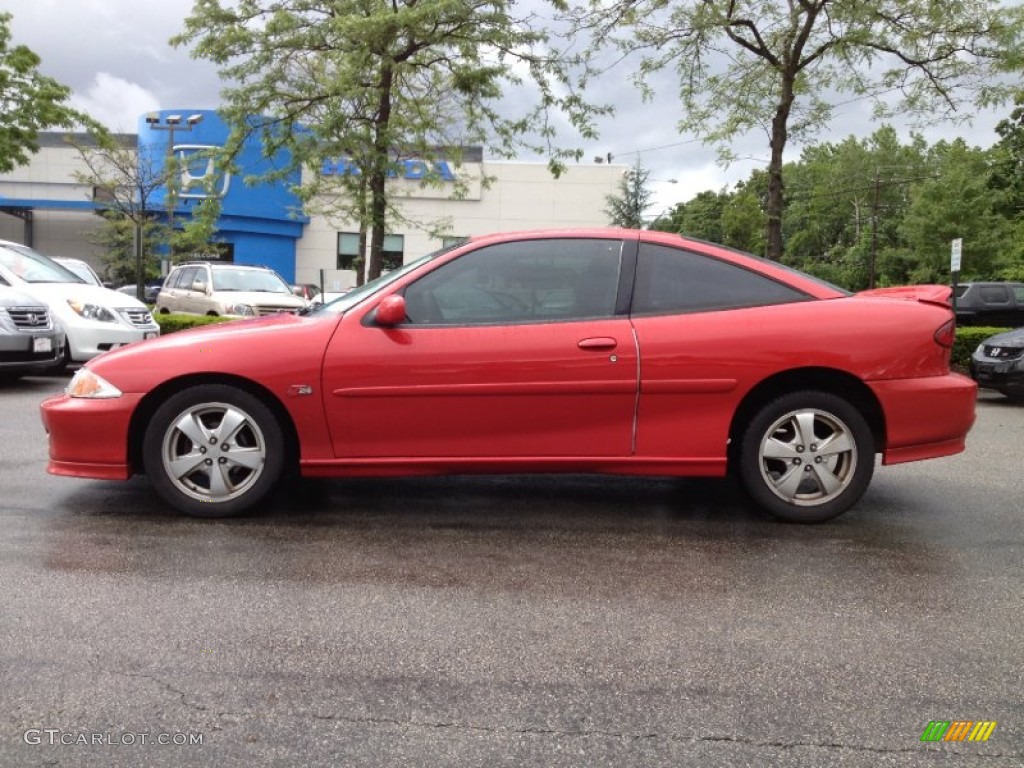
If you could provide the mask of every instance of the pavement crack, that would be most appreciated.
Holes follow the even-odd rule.
[[[430,729],[454,729],[474,732],[524,734],[576,738],[608,738],[630,741],[653,740],[690,744],[724,742],[759,748],[767,748],[784,750],[801,749],[824,749],[877,754],[881,755],[890,754],[921,753],[923,746],[884,747],[827,742],[795,741],[769,741],[726,735],[686,736],[657,733],[631,733],[597,729],[566,729],[535,727],[485,726],[447,721],[421,721],[382,717],[359,716],[313,713],[312,717],[317,720],[343,722],[356,725],[376,725]],[[1024,758],[1024,753],[994,753],[972,752],[970,756],[980,758]]]

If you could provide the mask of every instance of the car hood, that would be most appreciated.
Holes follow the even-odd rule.
[[[0,286],[0,307],[18,307],[37,306],[45,308],[45,303],[36,298],[21,291],[4,286]]]
[[[229,292],[216,292],[217,300],[225,304],[232,303],[252,305],[291,306],[298,308],[305,307],[307,303],[303,298],[290,294],[267,292],[231,291]]]
[[[90,361],[87,366],[125,392],[145,392],[170,379],[197,374],[228,374],[262,382],[279,377],[300,376],[299,381],[318,379],[318,373],[324,350],[340,319],[339,315],[300,316],[282,313],[258,318],[227,321],[173,333],[106,352]],[[316,371],[303,379],[301,371]]]
[[[130,296],[99,286],[83,283],[26,283],[18,286],[19,290],[47,303],[57,300],[76,300],[100,305],[113,308],[125,308],[148,309],[145,304]]]
[[[1024,327],[1023,327],[997,334],[985,339],[983,343],[987,346],[1010,347],[1024,347]]]

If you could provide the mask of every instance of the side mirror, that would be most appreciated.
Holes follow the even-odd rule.
[[[206,291],[206,285],[204,281],[199,279],[197,279],[193,282],[191,290],[193,291],[205,293]]]
[[[406,317],[406,305],[404,297],[399,295],[393,295],[384,299],[377,307],[375,317],[375,321],[377,325],[385,327],[393,327],[405,321]]]

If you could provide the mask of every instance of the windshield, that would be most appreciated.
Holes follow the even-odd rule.
[[[26,246],[12,244],[0,246],[0,265],[28,283],[84,283],[85,281],[58,263]]]
[[[279,276],[274,272],[267,270],[217,267],[212,269],[213,289],[217,291],[235,291],[281,293],[291,295],[290,286]]]
[[[310,313],[328,312],[341,313],[354,306],[365,298],[374,293],[424,264],[465,243],[460,243],[444,248],[421,257],[358,287],[354,288],[342,296],[328,303],[315,307]]]
[[[60,261],[60,265],[72,272],[79,277],[85,282],[96,285],[103,285],[91,268],[86,263],[75,261]]]

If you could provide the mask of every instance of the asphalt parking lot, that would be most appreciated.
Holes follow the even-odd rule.
[[[784,525],[763,519],[727,482],[570,477],[323,481],[289,489],[256,518],[206,522],[182,518],[159,502],[143,478],[117,483],[56,478],[45,474],[46,442],[35,406],[67,379],[36,377],[0,390],[0,766],[216,765],[395,766],[1019,766],[1024,764],[1024,500],[1021,490],[1024,407],[984,393],[967,453],[953,458],[878,469],[871,489],[853,512],[821,526]],[[996,722],[987,742],[921,742],[931,721]]]

